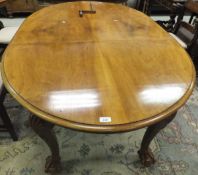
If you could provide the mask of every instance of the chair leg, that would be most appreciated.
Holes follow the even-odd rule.
[[[0,115],[4,124],[6,127],[7,130],[8,128],[8,132],[9,132],[11,136],[14,141],[17,141],[18,139],[17,135],[14,129],[10,119],[6,111],[5,107],[4,107],[2,102],[0,102]]]
[[[189,20],[189,24],[192,24],[193,20],[193,18],[197,15],[194,13],[192,14],[191,15],[191,16]]]

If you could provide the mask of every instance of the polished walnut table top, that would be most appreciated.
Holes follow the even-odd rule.
[[[84,14],[81,18],[79,15],[79,10],[90,10],[90,2],[71,2],[50,6],[35,13],[26,19],[7,48],[3,56],[2,74],[5,85],[9,92],[24,106],[38,116],[46,120],[62,126],[81,130],[99,132],[111,132],[126,131],[141,128],[157,122],[165,118],[174,112],[184,104],[192,92],[195,81],[195,71],[191,60],[184,49],[150,18],[142,13],[130,8],[121,5],[106,3],[92,2],[92,8],[97,12],[94,14]]]

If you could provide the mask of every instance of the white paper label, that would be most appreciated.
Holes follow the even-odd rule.
[[[100,117],[99,120],[101,123],[110,122],[111,122],[111,117]]]

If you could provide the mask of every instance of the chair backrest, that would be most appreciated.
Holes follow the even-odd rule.
[[[198,14],[198,2],[196,1],[191,0],[187,0],[187,1],[184,6],[185,6],[186,9],[192,13]]]
[[[197,17],[192,24],[188,23],[182,20],[184,16],[186,11],[192,13],[196,15],[194,16],[198,16],[198,2],[196,2],[192,0],[188,0],[182,8],[181,7],[180,13],[177,19],[173,32],[176,35],[183,41],[187,44],[187,49],[189,52],[196,43],[198,36],[198,22]]]
[[[180,26],[176,34],[180,39],[186,43],[191,43],[189,42],[193,39],[195,31],[194,27],[188,23],[187,23],[183,21],[180,23]]]
[[[180,25],[181,20],[182,21],[186,11],[187,12],[188,12],[196,16],[198,16],[198,1],[188,0],[187,1],[184,5],[185,6],[180,6],[180,10],[178,11],[180,11],[178,17],[174,28],[173,33],[176,33]],[[191,18],[190,22],[192,20]]]
[[[175,33],[181,40],[187,44],[187,49],[189,52],[196,43],[197,45],[198,33],[198,22],[197,18],[195,19],[193,24],[190,24],[186,22],[182,21],[181,20],[180,25],[176,33]]]

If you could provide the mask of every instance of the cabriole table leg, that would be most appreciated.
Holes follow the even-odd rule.
[[[45,171],[46,173],[50,173],[59,172],[61,171],[61,166],[59,148],[58,143],[54,132],[53,131],[54,124],[47,122],[33,115],[30,118],[30,122],[31,126],[35,132],[39,135],[41,139],[45,141],[45,142],[49,147],[51,152],[51,156],[49,156],[46,158]]]
[[[176,115],[176,112],[169,117],[155,124],[148,127],[146,131],[142,141],[140,150],[138,152],[141,162],[144,166],[148,167],[155,163],[155,160],[153,154],[150,149],[149,146],[154,137],[156,136],[158,132],[162,129],[169,123],[173,120]]]

